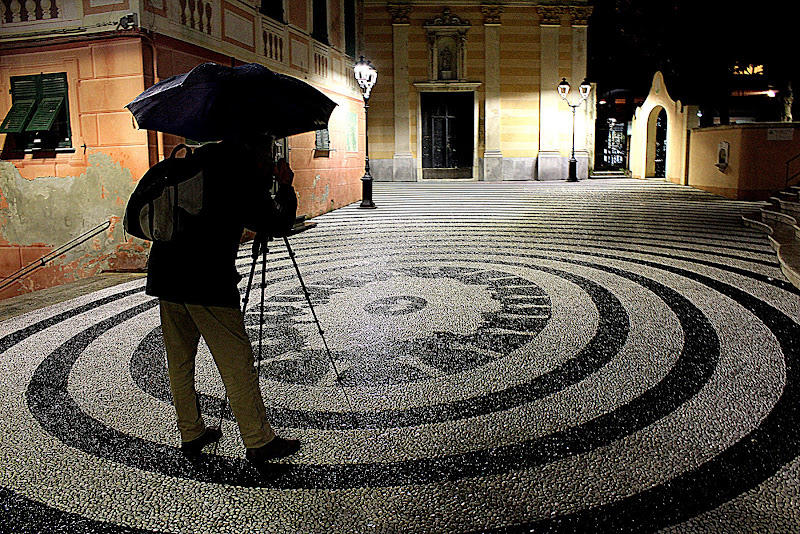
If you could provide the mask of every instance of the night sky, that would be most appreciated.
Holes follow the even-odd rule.
[[[655,70],[663,71],[670,95],[688,102],[720,106],[732,89],[744,82],[763,86],[770,85],[784,92],[788,81],[794,79],[795,93],[800,87],[798,46],[789,44],[795,31],[790,29],[791,17],[778,7],[766,4],[743,4],[697,0],[656,1],[652,0],[591,0],[594,9],[589,28],[589,80],[598,83],[599,96],[614,89],[629,89],[638,95],[646,96]],[[731,75],[731,69],[737,62],[741,64],[764,64],[765,75],[747,81]]]

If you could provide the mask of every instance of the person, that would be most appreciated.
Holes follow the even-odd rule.
[[[246,450],[246,458],[263,474],[272,460],[294,454],[300,447],[300,442],[277,436],[268,422],[251,345],[245,329],[238,285],[241,277],[234,266],[244,228],[255,231],[258,239],[285,235],[294,223],[297,201],[292,185],[293,173],[284,159],[273,166],[271,154],[272,139],[265,136],[206,144],[194,151],[203,168],[203,207],[199,214],[191,218],[180,235],[168,242],[154,242],[148,260],[146,293],[159,298],[161,323],[166,352],[170,387],[182,442],[181,450],[188,457],[197,459],[203,448],[220,440],[222,436],[221,428],[205,426],[195,388],[195,360],[200,336],[205,339],[220,374]],[[269,194],[273,173],[279,185],[274,200]]]

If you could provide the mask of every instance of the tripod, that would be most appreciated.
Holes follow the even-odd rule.
[[[252,261],[249,274],[247,287],[243,301],[242,314],[245,314],[249,300],[257,262],[260,254],[262,259],[260,309],[259,310],[259,337],[257,355],[255,366],[260,369],[263,347],[264,305],[266,282],[266,256],[268,252],[267,243],[271,238],[262,243],[262,239],[257,235],[254,239],[252,247]],[[335,374],[336,380],[340,387],[348,409],[352,415],[354,428],[357,427],[357,420],[350,400],[343,384],[334,359],[326,341],[323,330],[312,303],[311,296],[303,279],[293,250],[290,245],[287,234],[282,237],[313,318],[316,325],[329,361]],[[223,415],[229,401],[226,394],[221,401],[218,427],[221,427]],[[289,233],[293,235],[314,227],[310,225],[294,229]],[[216,454],[218,441],[214,445],[214,454]]]

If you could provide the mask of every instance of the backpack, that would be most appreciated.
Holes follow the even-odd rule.
[[[125,231],[134,236],[145,240],[166,242],[175,240],[184,230],[190,217],[198,215],[203,207],[203,169],[198,157],[193,155],[191,148],[183,144],[178,144],[172,151],[169,157],[154,165],[143,175],[129,199],[124,215],[123,224]],[[176,157],[176,152],[185,148],[185,154],[183,158]]]

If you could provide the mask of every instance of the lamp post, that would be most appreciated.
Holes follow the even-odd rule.
[[[591,90],[591,86],[585,78],[579,87],[579,92],[581,97],[580,101],[574,104],[569,101],[568,96],[570,89],[570,85],[564,77],[557,87],[559,95],[572,109],[573,116],[572,135],[572,145],[571,156],[569,160],[569,170],[567,182],[577,182],[577,161],[575,157],[575,130],[576,110],[588,97]]]
[[[368,152],[368,104],[370,93],[376,82],[377,76],[377,71],[362,55],[357,63],[354,64],[354,71],[355,77],[362,91],[364,100],[365,120],[365,173],[362,179],[362,201],[359,208],[374,208],[376,207],[372,199],[372,185],[373,179],[370,172],[370,168]]]

